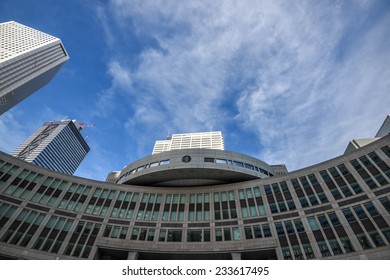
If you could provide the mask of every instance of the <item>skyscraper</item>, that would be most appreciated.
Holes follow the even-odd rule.
[[[382,125],[378,131],[375,137],[383,137],[389,134],[390,134],[390,114],[388,114]]]
[[[80,133],[81,127],[76,121],[66,120],[64,121],[60,121],[46,122],[38,129],[12,153],[13,156],[46,168],[68,174],[73,174],[86,156],[90,149],[88,145]]]
[[[224,150],[224,143],[221,131],[213,131],[211,132],[190,133],[182,134],[174,134],[165,140],[156,140],[154,148],[152,154],[155,154],[167,151],[183,149],[191,149],[198,148],[211,149]]]
[[[10,20],[10,22],[0,23],[0,115],[11,108],[36,91],[47,84],[56,74],[69,58],[69,57],[60,39],[15,22]]]

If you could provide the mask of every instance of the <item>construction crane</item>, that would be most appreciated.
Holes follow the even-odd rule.
[[[78,129],[80,130],[84,129],[86,127],[94,127],[97,125],[95,124],[80,122],[78,122],[78,126],[79,124]]]

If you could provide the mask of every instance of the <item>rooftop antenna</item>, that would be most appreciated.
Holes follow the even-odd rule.
[[[170,132],[170,130],[168,130],[167,137],[166,137],[168,141],[171,137]]]
[[[63,121],[67,120],[67,117],[69,116],[65,116],[61,121]]]

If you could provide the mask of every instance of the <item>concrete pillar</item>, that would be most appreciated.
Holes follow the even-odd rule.
[[[235,253],[231,253],[232,259],[233,260],[241,260],[241,253],[233,252]]]
[[[139,255],[139,253],[137,252],[128,252],[128,255],[127,260],[137,260]]]

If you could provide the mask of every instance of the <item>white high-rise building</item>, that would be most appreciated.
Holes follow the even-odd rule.
[[[60,39],[13,21],[0,23],[0,115],[2,114],[45,85],[52,79],[69,58],[69,57]]]
[[[221,131],[213,131],[211,132],[188,133],[184,134],[174,134],[165,140],[156,140],[154,148],[152,154],[156,154],[167,151],[183,149],[194,149],[198,148],[211,149],[224,150],[224,142]]]

